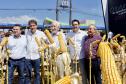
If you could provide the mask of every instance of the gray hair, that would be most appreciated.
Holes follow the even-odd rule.
[[[60,27],[60,23],[57,21],[53,21],[52,24],[55,24],[59,29]]]

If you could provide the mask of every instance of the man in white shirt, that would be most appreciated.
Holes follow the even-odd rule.
[[[56,67],[57,67],[58,74],[57,75],[58,75],[58,79],[63,78],[64,76],[67,75],[67,74],[64,73],[68,73],[65,71],[65,63],[69,63],[67,65],[70,65],[70,58],[69,58],[70,57],[64,54],[64,53],[60,53],[58,56],[56,56]],[[56,21],[54,21],[52,22],[50,30],[51,29],[51,34],[52,34],[53,40],[54,40],[55,48],[57,48],[58,49],[60,47],[60,43],[59,43],[58,36],[59,34],[61,34],[66,45],[66,37],[65,37],[65,34],[59,31],[60,28],[60,23]],[[53,50],[54,52],[55,50]],[[68,61],[66,59],[68,59]],[[66,46],[67,46],[67,45]],[[67,61],[67,62],[66,62]],[[68,68],[67,68],[68,69]],[[68,72],[69,73],[69,72]]]
[[[83,55],[84,52],[81,52],[82,44],[81,46],[82,42],[82,39],[84,39],[84,37],[88,34],[84,31],[80,30],[80,26],[79,28],[80,23],[79,20],[75,20],[77,19],[73,20],[72,21],[72,31],[67,34],[67,36],[68,42],[70,37],[70,39],[71,39],[74,44],[74,45],[71,43],[69,41],[68,45],[69,43],[69,48],[71,60],[72,62],[71,61],[72,72],[74,73],[79,71],[79,67],[82,74],[82,78],[83,84],[87,84],[85,82],[86,79],[85,78],[84,63],[84,55],[83,57],[84,53]],[[75,63],[72,63],[76,60],[80,63],[78,64],[77,62],[77,68]]]
[[[15,68],[17,68],[19,76],[19,80],[18,84],[24,84],[25,77],[24,74],[24,66],[25,58],[27,54],[26,53],[26,49],[27,45],[26,38],[25,36],[21,35],[21,26],[19,25],[15,25],[17,26],[14,26],[12,30],[13,30],[13,35],[9,37],[8,38],[7,48],[10,50],[9,58],[8,67],[8,77],[9,75],[8,80],[8,84],[13,84],[12,82],[14,77],[13,76]]]
[[[26,76],[26,84],[30,84],[28,83],[32,84],[31,83],[32,69],[33,67],[35,76],[34,84],[40,84],[40,57],[39,48],[35,39],[36,36],[40,41],[41,38],[46,39],[46,38],[45,34],[41,31],[37,30],[37,21],[35,20],[30,20],[28,23],[30,29],[27,33],[26,35],[27,39],[27,50],[28,54],[26,58],[27,66],[27,67],[29,70],[30,71],[29,76]]]

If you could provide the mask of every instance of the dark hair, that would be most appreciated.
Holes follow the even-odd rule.
[[[23,27],[19,24],[15,24],[13,27],[17,26],[20,27],[20,31],[22,28]],[[10,30],[9,29],[9,31],[10,31]],[[11,31],[12,31],[12,30],[11,29]]]
[[[21,25],[20,24],[16,24],[13,26],[17,26],[21,27]]]
[[[80,24],[79,20],[75,19],[73,20],[72,21],[72,25],[74,22],[78,22],[76,23]]]
[[[22,35],[25,35],[25,31],[23,29],[21,32]]]
[[[4,34],[6,38],[7,37],[8,37],[12,34],[9,32],[7,32]]]
[[[37,25],[37,21],[33,19],[28,21],[28,25],[31,25],[29,24],[33,23]]]

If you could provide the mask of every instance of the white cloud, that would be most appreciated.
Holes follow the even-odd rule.
[[[16,17],[15,16],[11,17],[7,17],[1,18],[0,16],[0,25],[1,23],[4,24],[27,24],[28,20],[33,19],[38,20],[36,21],[40,21],[36,18],[31,16],[25,15]]]

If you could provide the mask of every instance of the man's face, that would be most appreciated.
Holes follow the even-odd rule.
[[[35,33],[37,29],[37,25],[34,23],[30,23],[29,25],[29,29],[30,28],[32,33]]]
[[[20,27],[18,26],[14,26],[12,30],[15,37],[16,36],[20,36],[21,32]]]
[[[0,34],[1,37],[4,37],[5,35],[4,31],[3,33],[2,31]]]
[[[92,26],[89,26],[88,30],[88,34],[89,36],[93,36],[95,33],[95,26],[91,25]]]
[[[73,32],[78,32],[79,28],[79,26],[78,21],[77,23],[76,21],[72,23],[73,29],[72,27]]]
[[[50,28],[52,33],[56,34],[59,30],[59,25],[58,25],[54,23],[53,22]]]

